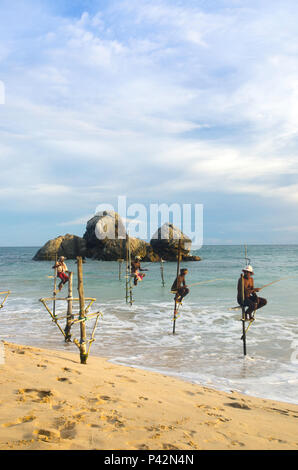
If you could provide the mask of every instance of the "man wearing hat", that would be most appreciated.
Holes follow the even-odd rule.
[[[60,256],[57,262],[53,267],[53,269],[57,268],[57,275],[61,280],[61,281],[58,286],[59,292],[60,292],[64,284],[68,282],[69,280],[69,276],[65,273],[68,272],[68,269],[65,263],[65,258],[64,256]]]
[[[263,298],[257,296],[256,292],[260,292],[260,288],[255,288],[253,278],[254,273],[251,265],[247,265],[243,270],[244,276],[243,275],[244,283],[244,302],[242,302],[242,277],[238,281],[238,287],[237,300],[239,305],[243,306],[248,307],[245,313],[246,319],[254,320],[253,313],[256,310],[261,308],[267,304],[267,300]]]

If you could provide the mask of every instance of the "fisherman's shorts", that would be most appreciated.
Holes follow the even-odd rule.
[[[58,276],[61,280],[64,285],[67,281],[68,283],[69,278],[65,273],[61,272],[62,273],[58,273]]]

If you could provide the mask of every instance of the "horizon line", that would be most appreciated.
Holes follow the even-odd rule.
[[[296,243],[215,243],[202,245],[202,246],[203,247],[199,248],[190,249],[190,251],[194,251],[199,250],[205,247],[214,246],[269,246],[298,246],[298,242]],[[45,245],[44,244],[42,245],[0,245],[0,248],[41,248]]]

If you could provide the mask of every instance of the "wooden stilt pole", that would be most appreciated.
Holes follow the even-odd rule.
[[[129,279],[130,274],[129,257],[128,253],[129,247],[128,249],[129,243],[129,238],[127,233],[126,238],[126,303],[128,303],[128,297],[129,297],[128,293]]]
[[[246,344],[246,336],[245,319],[246,321],[245,314],[245,308],[243,304],[244,304],[245,297],[244,286],[244,278],[243,274],[241,274],[242,290],[242,327],[243,333],[242,337],[243,345],[243,353],[245,357],[247,353]]]
[[[119,264],[119,281],[121,281],[122,264],[124,260],[123,260],[122,256],[123,258],[123,239],[120,239],[120,256],[118,260]]]
[[[88,355],[87,354],[86,331],[86,325],[85,321],[86,317],[85,312],[85,300],[83,282],[83,280],[82,257],[77,257],[78,279],[78,288],[80,308],[80,314],[79,319],[81,320],[80,325],[80,358],[81,364],[86,364]]]
[[[248,258],[247,245],[245,245],[244,249],[245,247],[245,259],[246,265],[250,264],[250,259]]]
[[[65,342],[70,342],[71,340],[71,327],[73,318],[74,318],[72,313],[73,301],[73,292],[72,287],[73,277],[73,273],[69,271],[68,291],[68,297],[67,304],[68,302],[67,316],[67,320],[65,330]]]
[[[89,341],[89,344],[87,353],[89,356],[90,349],[92,344],[95,340],[94,336],[95,334],[95,332],[97,325],[99,317],[102,314],[98,313],[97,314],[96,321],[95,321],[92,332],[91,337]]]
[[[53,304],[53,315],[55,318],[56,312],[56,302],[57,284],[57,267],[55,267],[54,276],[54,280],[53,297],[54,297]],[[55,266],[57,263],[57,254],[56,252],[55,259]]]
[[[46,309],[49,313],[53,321],[53,323],[54,321],[65,338],[65,333],[61,327],[58,322],[57,316],[54,316],[52,312],[50,310],[46,303],[46,299],[40,299],[41,303],[42,302]]]
[[[181,239],[179,239],[178,247],[177,264],[177,282],[180,270],[181,249]],[[177,315],[177,305],[176,294],[175,296],[175,304],[174,308],[173,325],[173,334],[175,334],[176,321]]]
[[[162,258],[160,256],[160,267],[161,273],[162,287],[165,287],[164,274],[164,265],[163,267],[164,262]]]
[[[129,273],[129,302],[132,307],[133,300],[132,295],[132,284],[131,267],[131,252],[130,241],[128,238],[128,255]]]
[[[3,308],[4,304],[6,301],[11,292],[9,291],[3,291],[5,292],[0,292],[0,295],[4,295],[4,298],[1,304],[0,305],[0,309]]]
[[[122,265],[122,264],[124,260],[122,259],[118,259],[119,265],[119,281],[121,281]]]
[[[126,303],[130,303],[131,306],[133,302],[132,291],[132,286],[131,281],[132,283],[131,270],[131,253],[129,235],[128,233],[126,236]]]

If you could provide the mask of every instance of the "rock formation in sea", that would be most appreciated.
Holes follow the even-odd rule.
[[[83,237],[87,244],[88,250],[88,257],[100,260],[113,260],[124,259],[126,256],[126,232],[125,227],[119,215],[115,212],[110,211],[106,211],[92,217],[87,223],[86,230]],[[130,246],[132,258],[139,256],[145,261],[159,261],[159,256],[154,253],[150,244],[140,239],[130,237]]]
[[[56,256],[64,256],[69,259],[74,259],[78,256],[100,260],[113,261],[126,258],[126,232],[125,227],[121,219],[117,213],[112,211],[104,211],[93,216],[87,223],[85,232],[83,238],[73,235],[68,234],[48,241],[36,254],[33,259],[36,260],[54,260]],[[199,257],[190,255],[191,240],[178,229],[171,224],[164,224],[154,235],[149,243],[137,238],[129,237],[132,260],[135,256],[140,256],[143,261],[157,262],[160,258],[170,261],[175,261],[177,257],[178,239],[181,238],[182,242],[182,259],[185,261],[199,261]]]
[[[50,240],[35,254],[33,260],[43,261],[44,260],[55,260],[56,254],[59,258],[59,256],[64,256],[68,259],[74,259],[78,256],[82,256],[84,259],[87,255],[87,246],[86,241],[82,238],[75,235],[67,234],[63,236],[58,236],[57,238]]]
[[[181,230],[170,223],[164,223],[155,233],[152,237],[150,243],[152,247],[154,252],[158,254],[163,259],[169,261],[175,261],[177,258],[179,239],[181,240],[181,253],[183,261],[199,261],[201,257],[190,255],[191,243],[192,243],[189,237],[186,236]]]

